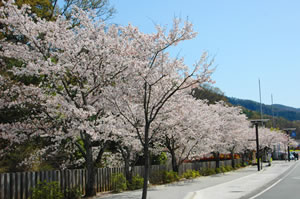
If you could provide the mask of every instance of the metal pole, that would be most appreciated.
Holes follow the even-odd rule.
[[[271,101],[272,115],[272,126],[274,129],[275,125],[274,120],[274,116],[273,103],[273,96],[271,93]]]
[[[261,91],[260,78],[259,80],[259,90],[260,104],[260,110],[261,118],[259,119],[262,119],[263,118],[262,107],[261,95]]]
[[[257,166],[259,172],[260,170],[260,164],[259,149],[259,144],[258,129],[258,123],[255,123],[256,133],[256,140],[257,152],[257,156],[256,154],[257,158]]]
[[[286,132],[288,136],[288,160],[290,163],[290,152],[289,139],[289,131],[287,130]]]
[[[288,160],[290,163],[290,148],[288,143]]]

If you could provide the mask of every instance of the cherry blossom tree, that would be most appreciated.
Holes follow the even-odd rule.
[[[280,144],[280,138],[282,135],[283,134],[279,131],[275,131],[267,128],[260,127],[262,128],[259,128],[259,135],[260,147],[261,149],[266,148],[266,147],[271,149],[273,145],[278,144]]]
[[[84,158],[88,174],[88,179],[86,190],[86,196],[95,195],[94,178],[94,162],[100,160],[113,131],[113,127],[108,122],[112,117],[106,107],[103,94],[106,87],[114,83],[123,71],[130,66],[135,64],[128,47],[131,42],[127,34],[122,33],[133,28],[111,26],[107,27],[103,22],[95,22],[88,13],[76,8],[72,18],[78,19],[80,25],[73,27],[72,22],[59,15],[55,21],[48,21],[41,19],[30,12],[30,7],[24,5],[20,10],[9,1],[1,9],[0,23],[5,24],[5,28],[0,31],[8,31],[17,37],[26,37],[26,43],[16,43],[1,41],[0,45],[1,64],[6,64],[2,57],[15,59],[22,63],[19,67],[13,65],[10,71],[16,77],[33,77],[38,79],[40,83],[36,85],[15,82],[7,77],[0,76],[6,81],[0,81],[3,89],[1,93],[0,108],[3,109],[12,107],[17,108],[27,107],[33,109],[28,117],[16,122],[0,124],[0,136],[11,143],[22,142],[30,137],[38,136],[47,137],[53,142],[52,149],[57,148],[64,141],[74,143]],[[14,82],[11,84],[2,85],[8,82]]]
[[[122,79],[116,82],[116,86],[112,85],[111,90],[107,92],[112,95],[108,99],[115,110],[113,111],[119,114],[134,128],[134,131],[138,137],[142,146],[145,159],[144,184],[142,199],[146,199],[147,195],[147,189],[149,166],[149,145],[159,133],[158,127],[160,122],[159,118],[162,113],[162,109],[166,106],[168,101],[172,99],[177,92],[184,90],[189,89],[195,85],[211,81],[210,76],[212,72],[211,67],[212,63],[208,62],[207,53],[203,54],[199,62],[197,62],[191,70],[184,63],[184,59],[171,59],[168,53],[167,49],[182,41],[194,38],[197,34],[192,31],[192,24],[186,21],[181,29],[180,24],[180,20],[175,19],[172,27],[166,35],[166,30],[157,25],[157,33],[153,34],[143,34],[136,28],[130,26],[123,34],[130,35],[132,44],[128,49],[134,57],[135,61]]]
[[[287,148],[288,146],[293,147],[297,147],[298,145],[297,141],[286,134],[286,132],[274,129],[261,129],[265,132],[261,135],[260,140],[261,138],[262,142],[263,147],[273,148],[271,147],[275,145],[280,145],[284,148]]]
[[[231,107],[223,102],[218,102],[218,103],[210,105],[214,112],[217,114],[215,122],[216,122],[214,132],[211,133],[211,140],[214,140],[212,147],[213,153],[216,158],[217,162],[216,167],[219,168],[219,153],[228,151],[231,153],[232,163],[233,168],[234,166],[234,152],[240,152],[244,144],[249,141],[246,133],[250,125],[245,115],[241,113],[241,109],[238,107]]]
[[[225,149],[226,149],[231,153],[232,167],[235,168],[234,158],[234,154],[242,152],[244,147],[243,146],[248,142],[249,137],[247,133],[247,129],[249,129],[250,123],[251,122],[247,121],[246,115],[245,115],[241,113],[241,109],[238,107],[231,107],[232,111],[232,113],[231,117],[229,116],[228,120],[228,125],[231,130],[229,130],[229,132],[226,137],[226,141],[227,145]]]
[[[180,93],[175,94],[175,97],[167,103],[167,105],[163,108],[162,112],[166,113],[161,120],[160,128],[161,134],[158,141],[161,143],[162,147],[167,149],[171,156],[172,167],[173,171],[177,172],[179,171],[179,167],[185,160],[193,158],[193,156],[197,155],[206,154],[209,152],[209,146],[210,140],[207,132],[211,127],[211,120],[214,120],[213,116],[206,101],[200,100],[196,100],[190,95],[184,93]]]
[[[217,102],[216,104],[212,104],[208,107],[210,108],[212,117],[214,118],[210,123],[211,128],[210,129],[207,133],[209,134],[210,141],[210,151],[213,155],[216,161],[216,168],[220,168],[220,153],[222,153],[226,152],[225,148],[226,144],[225,140],[226,136],[226,132],[223,131],[223,127],[225,126],[225,121],[223,121],[222,115],[224,107],[224,102]]]
[[[241,147],[241,149],[240,153],[242,157],[242,163],[244,164],[247,159],[248,159],[251,152],[255,150],[256,146],[255,137],[255,132],[254,128],[249,127],[246,129],[244,129],[243,133],[242,131],[243,136],[245,139]]]
[[[137,162],[139,157],[143,155],[143,149],[138,138],[131,125],[124,121],[124,118],[118,117],[117,117],[115,121],[116,121],[114,126],[117,129],[114,134],[114,141],[116,144],[117,152],[121,155],[124,165],[126,180],[130,183],[132,183],[133,171],[133,169]]]
[[[115,129],[111,122],[117,112],[127,122],[131,125],[142,146],[145,159],[144,186],[142,198],[146,199],[149,164],[149,144],[158,133],[159,118],[163,109],[177,92],[189,89],[195,85],[210,82],[211,65],[205,52],[191,70],[184,63],[183,59],[171,59],[166,51],[169,47],[175,45],[181,41],[191,39],[196,36],[192,29],[192,24],[186,22],[180,28],[180,20],[175,19],[172,28],[167,35],[164,28],[157,27],[157,34],[143,34],[137,28],[130,25],[126,27],[107,26],[103,23],[94,21],[93,16],[79,9],[74,12],[71,18],[77,20],[79,24],[74,27],[72,22],[59,15],[55,21],[45,21],[31,14],[29,7],[24,6],[19,10],[9,2],[0,9],[1,16],[0,23],[5,24],[6,30],[17,36],[26,37],[27,43],[17,43],[1,42],[1,48],[0,56],[14,58],[22,63],[21,67],[12,67],[11,72],[16,76],[35,77],[39,79],[39,85],[14,84],[11,89],[17,94],[13,97],[8,90],[4,91],[0,106],[5,108],[13,106],[20,107],[30,104],[37,104],[39,110],[21,122],[0,125],[1,137],[12,142],[21,142],[28,137],[37,136],[49,137],[56,147],[64,140],[74,143],[81,152],[84,158],[88,172],[88,179],[86,190],[86,196],[95,195],[94,180],[94,160],[100,160],[107,142],[112,139]],[[94,158],[93,154],[96,147],[98,152]]]

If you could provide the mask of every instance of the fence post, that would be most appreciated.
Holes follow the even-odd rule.
[[[82,176],[83,184],[82,182],[83,188],[83,194],[85,194],[86,182],[86,171],[84,168],[82,171]]]
[[[100,184],[100,192],[104,191],[103,190],[103,183],[104,185],[103,178],[103,174],[102,170],[104,169],[100,168],[99,169]]]
[[[0,199],[4,199],[4,174],[0,173]]]

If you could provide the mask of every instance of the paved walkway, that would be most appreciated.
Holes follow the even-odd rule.
[[[148,187],[148,199],[199,199],[226,199],[251,198],[251,196],[272,184],[292,167],[297,163],[293,161],[289,162],[283,161],[273,161],[272,166],[267,168],[265,165],[262,171],[258,172],[256,166],[251,166],[223,174],[212,175],[212,176],[201,177],[191,180],[187,180],[165,185],[154,186]],[[140,199],[142,194],[142,190],[137,190],[135,191],[129,191],[118,194],[104,193],[94,198],[96,199]],[[300,161],[296,162],[300,164]]]

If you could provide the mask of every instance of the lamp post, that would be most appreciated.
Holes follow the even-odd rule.
[[[262,170],[261,169],[260,166],[260,162],[259,147],[259,143],[258,128],[258,124],[261,123],[266,122],[270,119],[256,119],[254,120],[250,120],[251,123],[255,125],[256,133],[256,149],[257,165],[258,171]]]
[[[290,136],[289,133],[290,131],[294,131],[297,129],[295,128],[284,128],[283,131],[285,131],[288,136],[288,147],[287,145],[288,151],[288,161],[290,161],[290,151],[289,140]]]

